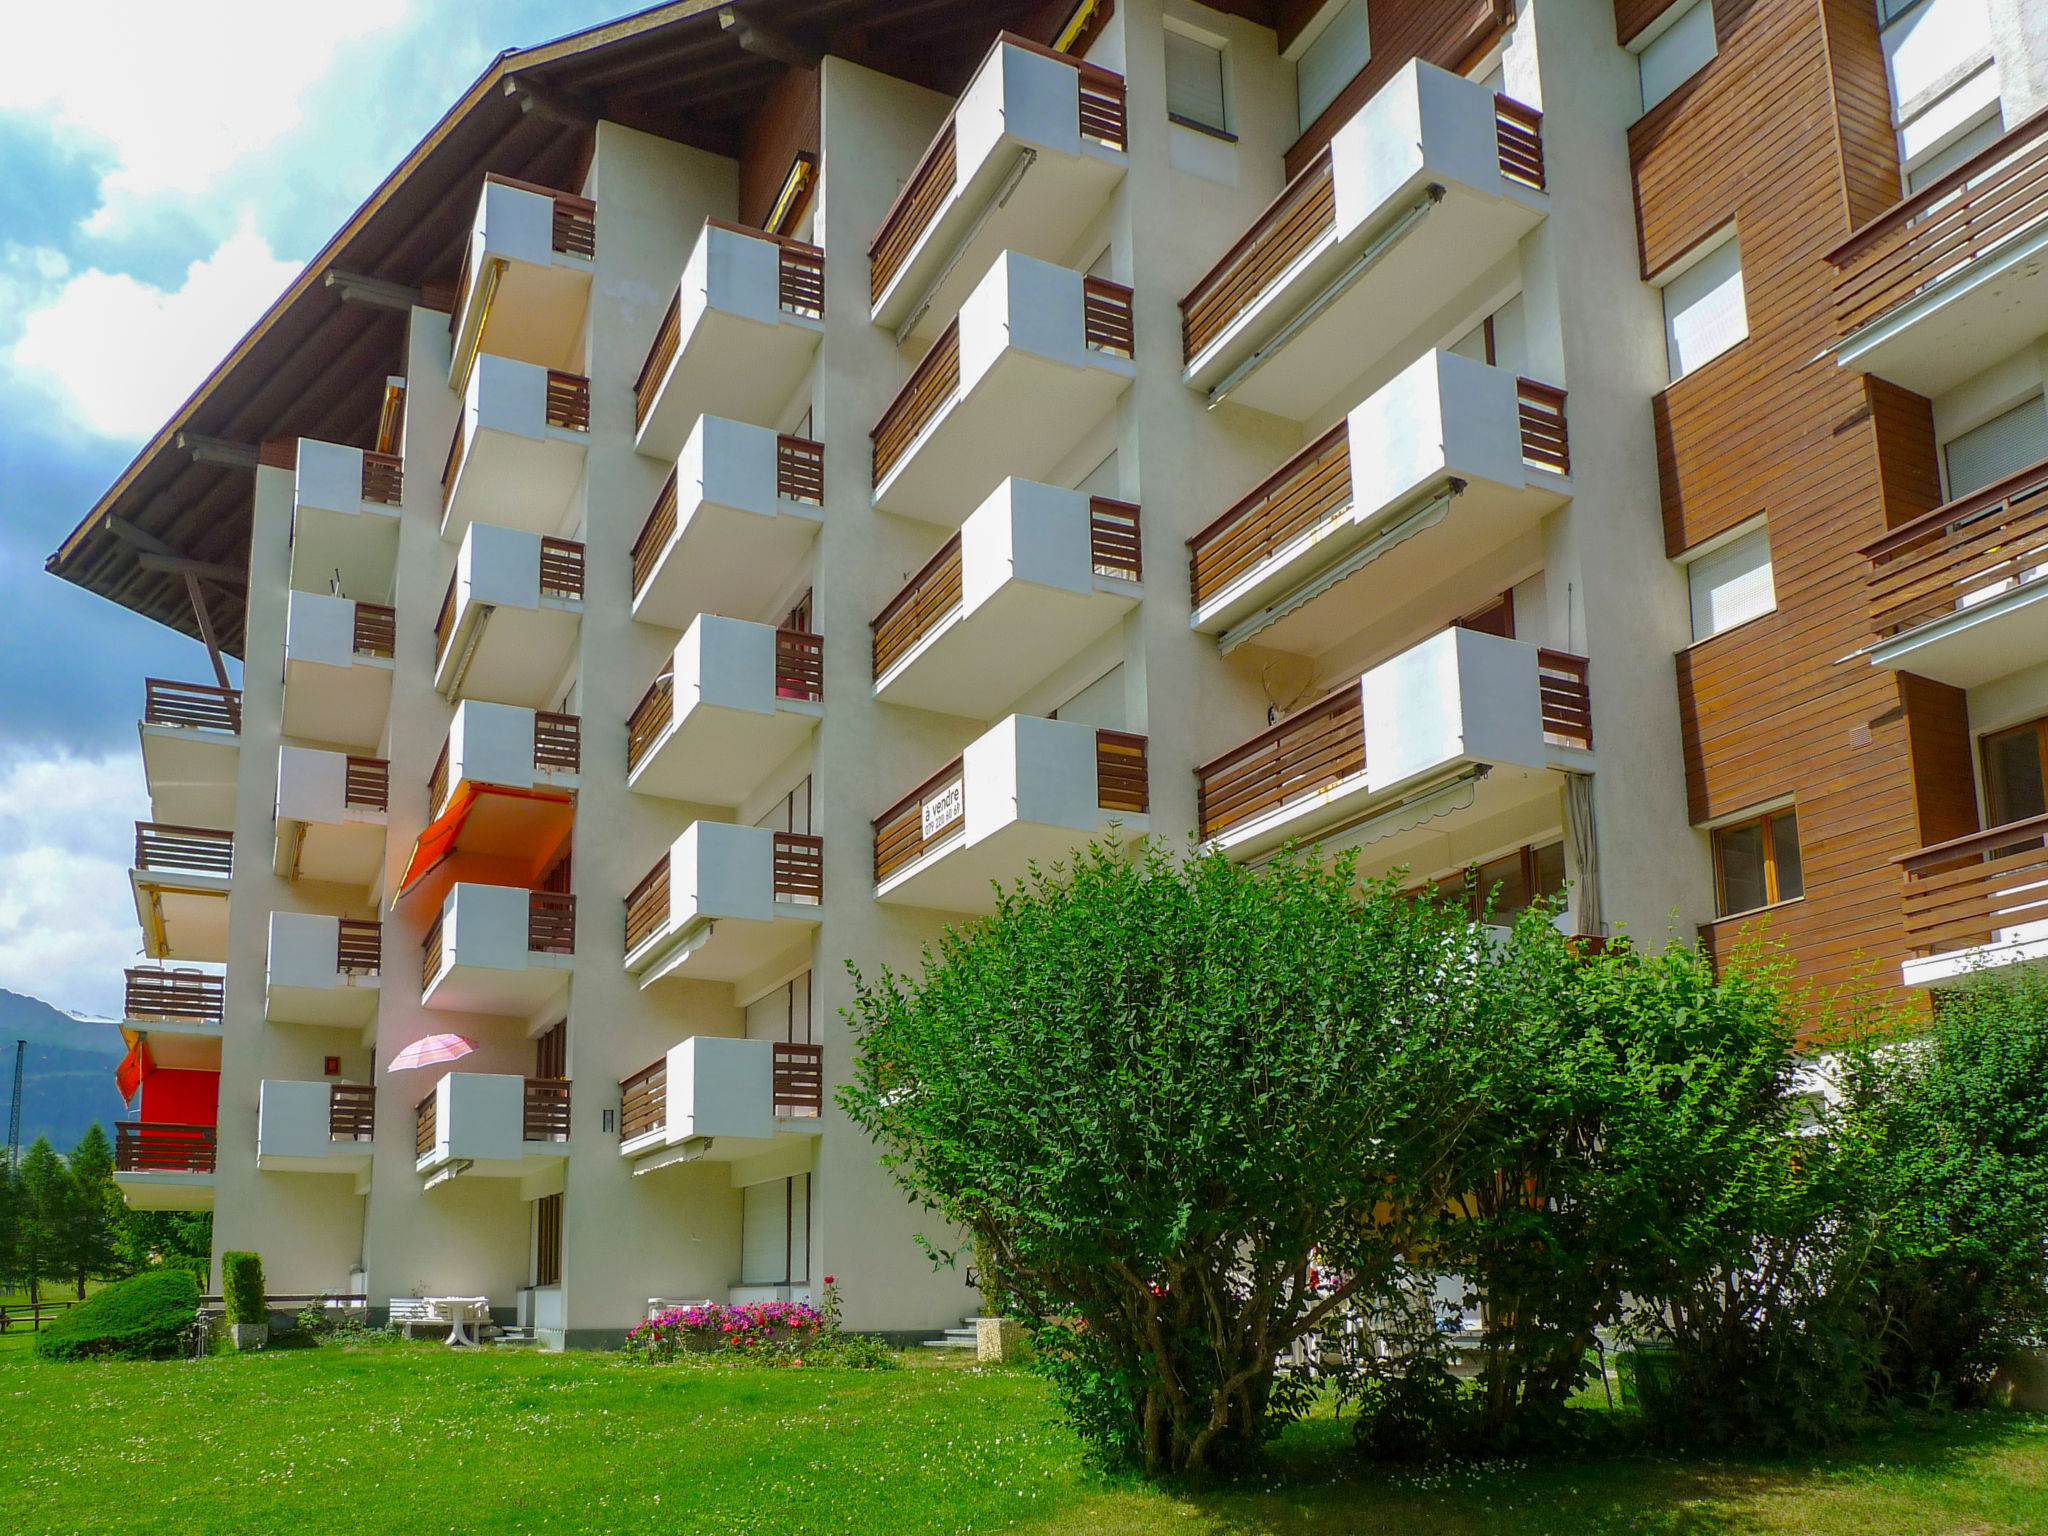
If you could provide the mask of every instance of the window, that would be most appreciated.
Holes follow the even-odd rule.
[[[1639,53],[1642,108],[1647,113],[1716,56],[1717,49],[1712,0],[1698,0]]]
[[[1718,829],[1712,834],[1719,915],[1731,916],[1791,901],[1804,895],[1795,809],[1788,807],[1750,820]]]
[[[1988,813],[1988,826],[1995,827],[2048,814],[2048,777],[2044,777],[2043,735],[2048,733],[2048,718],[1982,736],[1980,743]]]
[[[534,1284],[537,1288],[561,1284],[562,1228],[563,1196],[558,1192],[535,1201]]]
[[[1748,335],[1739,243],[1730,230],[1731,235],[1664,282],[1663,289],[1669,371],[1674,382],[1736,345]]]
[[[1761,524],[1691,560],[1688,569],[1694,642],[1698,642],[1775,609],[1775,591],[1767,527]]]
[[[1168,114],[1171,121],[1203,131],[1228,136],[1223,51],[1183,32],[1168,30],[1165,35],[1165,52]]]
[[[1906,190],[1910,194],[1930,185],[1995,142],[2005,132],[2002,118],[1995,110],[1947,145],[1909,168],[1906,173]]]
[[[1472,919],[1505,925],[1538,901],[1560,895],[1565,887],[1564,843],[1558,842],[1538,847],[1524,847],[1506,855],[1438,879],[1423,887],[1447,904],[1463,907]]]
[[[1304,133],[1368,63],[1371,55],[1366,0],[1346,0],[1316,38],[1300,55],[1296,67],[1299,126]]]
[[[1943,448],[1950,500],[1960,498],[2008,477],[2048,457],[2048,409],[2038,394],[2018,406],[1949,441]]]

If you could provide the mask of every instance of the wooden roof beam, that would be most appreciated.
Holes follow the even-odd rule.
[[[176,447],[187,453],[195,463],[213,465],[232,469],[252,471],[258,467],[258,446],[251,443],[241,443],[188,431],[180,431],[175,438]]]
[[[765,23],[739,14],[733,5],[725,5],[717,12],[720,28],[734,37],[743,51],[793,67],[808,70],[817,68],[821,55],[815,50],[804,46],[785,33]]]
[[[387,280],[330,268],[324,274],[324,285],[335,291],[342,302],[359,304],[378,309],[407,313],[424,302],[421,290]]]

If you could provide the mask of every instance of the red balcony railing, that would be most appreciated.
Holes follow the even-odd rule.
[[[875,877],[878,884],[931,851],[964,823],[964,780],[962,759],[955,759],[873,821],[875,840],[874,851]]]
[[[528,952],[573,954],[575,946],[575,916],[576,904],[574,895],[560,892],[532,891],[529,895]]]
[[[2048,919],[2048,817],[2039,815],[1916,851],[1895,860],[1902,868],[1905,940],[1910,953],[1923,956],[1992,944],[2004,932]]]
[[[382,935],[380,922],[373,920],[341,919],[337,947],[337,973],[351,975],[375,975],[381,972]]]
[[[238,734],[241,721],[241,692],[235,689],[149,678],[145,680],[145,704],[144,721],[146,725],[198,728]]]
[[[135,869],[148,871],[227,876],[233,873],[233,841],[231,831],[139,821],[136,825]]]
[[[344,805],[366,810],[383,811],[388,809],[389,765],[387,760],[350,755],[346,760],[344,792]]]
[[[666,1078],[667,1056],[663,1056],[621,1082],[620,1135],[623,1143],[666,1128]]]
[[[369,1084],[334,1083],[330,1086],[329,1139],[366,1142],[374,1140],[375,1108],[375,1089]]]
[[[584,546],[576,541],[544,536],[540,542],[539,589],[542,596],[566,600],[581,601],[584,595]]]
[[[777,630],[775,658],[776,690],[778,697],[810,701],[822,699],[822,636],[809,632],[786,628]]]
[[[216,1167],[216,1130],[214,1126],[143,1122],[116,1122],[115,1164],[118,1172],[167,1172],[212,1174]]]
[[[570,1131],[571,1084],[564,1079],[525,1079],[522,1139],[526,1141],[560,1142],[568,1139]]]
[[[774,1042],[772,1047],[773,1107],[778,1114],[786,1112],[794,1118],[812,1118],[822,1114],[823,1098],[822,1050],[820,1045],[791,1042]]]
[[[395,652],[396,622],[395,610],[390,607],[357,601],[355,605],[352,647],[354,654],[382,658],[391,658]]]
[[[224,976],[195,971],[134,968],[126,970],[124,1016],[132,1020],[182,1021],[213,1024],[221,1023],[224,1006]]]
[[[816,835],[779,832],[773,834],[773,894],[778,899],[785,899],[804,904],[816,904],[822,900],[822,838]]]
[[[958,318],[951,322],[922,359],[871,432],[873,483],[879,486],[922,431],[957,392],[960,383]]]
[[[1868,600],[1874,634],[1885,639],[1954,613],[1966,604],[2032,579],[2048,561],[2048,462],[2041,462],[1902,525],[1861,551],[1871,563]]]

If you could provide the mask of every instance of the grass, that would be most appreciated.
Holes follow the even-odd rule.
[[[1326,1420],[1295,1426],[1261,1475],[1207,1489],[1163,1490],[1090,1474],[1032,1375],[921,1357],[893,1373],[646,1368],[601,1355],[470,1352],[374,1339],[360,1345],[218,1357],[203,1362],[43,1364],[0,1339],[0,1530],[30,1536],[61,1532],[318,1533],[710,1533],[714,1536],[991,1531],[1107,1536],[1166,1531],[1192,1536],[1564,1536],[1709,1536],[2002,1536],[2048,1530],[2048,1420],[2003,1414],[1954,1415],[1837,1456],[1786,1464],[1637,1459],[1584,1463],[1460,1463],[1395,1473],[1357,1467],[1344,1455],[1345,1427]]]

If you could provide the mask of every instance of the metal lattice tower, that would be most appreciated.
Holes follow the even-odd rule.
[[[17,1040],[8,1129],[7,1166],[11,1170],[19,1166],[26,1040]]]

